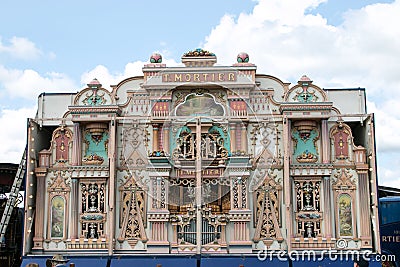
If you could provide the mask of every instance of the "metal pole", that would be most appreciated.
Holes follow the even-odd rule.
[[[202,203],[201,198],[201,188],[202,184],[201,177],[201,118],[197,118],[196,129],[196,254],[201,254],[201,240],[202,220],[201,207]]]

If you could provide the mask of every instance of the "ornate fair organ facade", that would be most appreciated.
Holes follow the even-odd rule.
[[[215,66],[216,55],[203,50],[194,50],[182,56],[183,67],[166,67],[159,54],[152,54],[149,64],[143,66],[143,76],[128,78],[106,91],[96,78],[77,94],[43,94],[39,96],[38,117],[29,120],[28,137],[28,162],[24,254],[87,253],[91,255],[147,254],[251,254],[263,250],[278,251],[338,249],[378,251],[378,242],[374,124],[373,116],[366,113],[364,89],[321,89],[306,76],[302,76],[296,84],[290,85],[273,76],[257,74],[246,53],[239,54],[236,63],[231,66]]]

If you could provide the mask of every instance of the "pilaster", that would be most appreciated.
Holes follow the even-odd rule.
[[[230,135],[231,145],[231,153],[236,152],[236,124],[234,123],[230,123],[230,133],[231,137]]]
[[[233,225],[233,231],[231,234],[231,239],[229,243],[229,249],[230,253],[251,253],[253,243],[250,238],[250,232],[249,234],[251,215],[251,210],[248,209],[247,184],[248,182],[246,177],[231,177],[231,209],[229,212],[229,217],[230,221]]]
[[[149,193],[150,201],[149,210],[147,214],[147,219],[150,225],[150,231],[149,240],[147,243],[147,251],[151,253],[169,253],[170,248],[170,244],[168,240],[168,235],[167,226],[169,221],[170,215],[168,208],[168,180],[170,168],[166,164],[164,169],[163,167],[152,169],[150,172],[150,188]]]
[[[327,175],[327,177],[324,177],[323,184],[324,205],[324,211],[323,209],[324,215],[325,237],[330,238],[332,237],[332,226],[333,220],[331,212],[333,208],[331,205],[331,200],[332,196],[331,191],[331,184],[330,179]]]
[[[115,233],[115,200],[116,202],[115,194],[116,186],[115,182],[116,178],[116,161],[115,163],[116,155],[116,145],[117,141],[116,138],[116,131],[117,123],[114,117],[109,124],[109,131],[110,133],[108,153],[110,174],[108,185],[109,185],[109,196],[108,219],[108,234],[109,238],[108,243],[108,254],[111,255],[113,254],[115,239],[114,235]]]
[[[326,164],[330,163],[330,142],[328,130],[328,123],[327,119],[323,119],[321,123],[321,127],[322,143],[322,163]]]
[[[287,233],[287,237],[288,252],[292,251],[292,245],[291,240],[293,236],[293,221],[292,214],[293,210],[291,200],[292,195],[291,190],[292,186],[290,178],[290,153],[291,155],[290,142],[291,138],[290,135],[291,124],[289,119],[285,115],[283,118],[283,125],[284,159],[284,200],[285,214],[285,218]]]
[[[371,231],[371,226],[369,208],[370,204],[369,199],[369,181],[367,172],[358,172],[359,188],[359,196],[360,214],[360,218],[362,218],[360,222],[360,230],[361,248],[372,248]]]
[[[239,149],[247,154],[248,149],[247,134],[247,127],[245,123],[241,123],[241,149]]]
[[[153,130],[153,134],[152,139],[153,137],[153,151],[158,151],[159,147],[159,135],[158,130],[159,132],[159,125],[157,124],[152,124]]]
[[[46,182],[47,168],[43,167],[35,168],[35,172],[37,179],[37,192],[36,196],[35,223],[35,235],[33,239],[34,244],[32,250],[43,250],[44,232],[45,227],[44,218],[45,215],[44,212],[46,208],[45,206],[46,188]]]

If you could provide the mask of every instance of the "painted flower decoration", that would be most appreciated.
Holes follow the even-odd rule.
[[[150,62],[153,63],[162,63],[162,56],[158,53],[153,53],[150,58]]]
[[[248,63],[249,61],[249,55],[247,54],[248,53],[242,52],[238,54],[237,57],[237,62],[240,63]]]

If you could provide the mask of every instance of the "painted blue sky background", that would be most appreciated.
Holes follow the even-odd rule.
[[[363,87],[367,89],[368,111],[376,113],[379,182],[384,185],[400,187],[400,109],[396,108],[400,105],[400,27],[400,0],[276,0],[160,1],[88,1],[34,1],[22,0],[18,1],[2,1],[0,11],[0,124],[12,127],[4,127],[0,134],[0,162],[18,162],[24,148],[26,118],[35,116],[37,94],[44,92],[75,92],[83,88],[85,84],[95,77],[105,86],[116,83],[122,79],[134,75],[140,75],[141,68],[153,52],[160,52],[169,67],[178,64],[183,53],[201,47],[216,53],[220,65],[231,65],[239,52],[244,51],[250,54],[250,61],[258,66],[258,72],[272,75],[294,84],[303,74],[307,74],[318,86],[328,88],[346,88]]]

